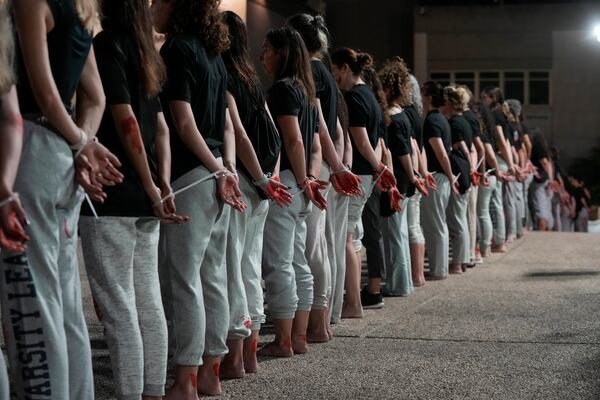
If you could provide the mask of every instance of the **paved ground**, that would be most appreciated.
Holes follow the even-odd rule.
[[[385,298],[386,307],[379,311],[367,311],[363,320],[345,320],[334,328],[336,338],[328,344],[311,346],[309,354],[285,360],[262,360],[260,372],[243,380],[224,382],[225,399],[534,399],[600,399],[600,236],[579,234],[532,233],[516,243],[507,255],[495,255],[484,265],[471,270],[465,275],[429,283],[407,298]],[[113,399],[109,358],[99,325],[92,314],[89,297],[86,297],[86,313],[90,322],[98,400]]]

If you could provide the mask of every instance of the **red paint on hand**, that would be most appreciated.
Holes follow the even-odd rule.
[[[137,121],[135,117],[132,116],[128,118],[121,121],[121,128],[124,136],[126,140],[129,140],[134,150],[141,154],[144,148],[141,135]]]
[[[258,349],[258,339],[254,339],[252,342],[251,349],[253,353],[256,353]]]
[[[192,373],[191,372],[190,377],[191,384],[193,388],[197,388],[197,375],[196,373]]]
[[[220,363],[216,363],[212,365],[214,375],[218,378],[220,375]]]
[[[299,340],[306,343],[307,341],[307,335],[303,334],[297,336],[298,340]]]
[[[283,343],[285,348],[291,351],[292,347],[291,337],[288,336],[284,341],[284,343]]]

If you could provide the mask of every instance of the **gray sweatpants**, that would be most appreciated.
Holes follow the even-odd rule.
[[[24,125],[24,139],[22,155],[15,186],[31,223],[26,229],[30,237],[25,254],[2,253],[0,288],[5,337],[14,386],[13,390],[21,400],[31,398],[49,400],[59,399],[86,400],[94,398],[90,343],[83,313],[76,249],[77,245],[77,226],[80,206],[83,196],[77,189],[74,179],[73,156],[68,144],[56,134],[39,125],[26,121]]]
[[[105,335],[110,355],[118,400],[139,400],[142,394],[149,396],[164,396],[167,356],[167,328],[161,299],[158,272],[158,256],[159,220],[149,217],[102,217],[98,218],[81,216],[79,225],[81,234],[83,255],[92,293],[101,312]]]
[[[469,192],[462,194],[455,194],[451,192],[446,212],[446,217],[449,233],[450,245],[452,249],[452,264],[465,264],[470,262],[470,247],[469,230],[467,214]]]
[[[505,182],[503,185],[503,202],[505,213],[506,228],[506,232],[507,236],[509,235],[516,236],[517,232],[517,216],[516,187],[520,182],[513,181],[511,182]]]
[[[333,231],[326,229],[326,215],[330,210],[325,211],[313,206],[311,211],[306,218],[306,226],[307,230],[306,241],[305,255],[314,280],[313,300],[312,309],[323,309],[327,307],[331,293],[331,283],[332,279],[330,262],[327,243],[333,241]],[[328,165],[323,162],[319,179],[325,181],[329,181],[330,174]],[[327,198],[329,192],[334,190],[329,184],[328,187],[322,192],[323,196]]]
[[[313,277],[305,257],[306,227],[305,219],[311,211],[311,204],[303,192],[294,196],[289,207],[281,208],[276,206],[270,207],[265,224],[262,260],[263,264],[263,275],[266,286],[266,298],[269,308],[269,313],[273,319],[292,320],[296,311],[310,311],[313,303]],[[291,170],[285,170],[280,173],[281,182],[285,185],[292,187],[292,193],[296,193],[296,180]]]
[[[344,289],[346,269],[346,246],[348,215],[348,209],[349,197],[339,194],[332,188],[327,195],[328,207],[326,214],[326,238],[332,238],[332,241],[327,240],[329,262],[331,269],[331,282],[330,315],[332,324],[340,321],[343,302]]]
[[[503,183],[500,179],[496,179],[496,184],[493,189],[490,202],[490,212],[494,229],[493,232],[493,241],[495,245],[501,245],[505,243],[506,239],[506,223],[503,200]],[[499,155],[497,158],[499,168],[504,172],[509,171],[506,163]]]
[[[9,381],[3,355],[0,351],[0,400],[9,400]]]
[[[537,229],[538,220],[543,219],[546,221],[548,229],[551,229],[554,223],[553,219],[551,199],[548,194],[547,189],[548,185],[548,181],[538,182],[534,180],[530,185],[528,194],[529,198],[529,204],[531,211],[532,218],[535,228]]]
[[[387,264],[385,274],[385,280],[386,284],[383,292],[388,295],[407,295],[413,292],[414,288],[412,282],[411,265],[407,213],[407,207],[408,199],[402,200],[402,210],[389,217],[380,217],[381,223],[383,239]]]
[[[228,353],[226,342],[229,325],[229,310],[227,294],[227,269],[225,264],[226,238],[229,222],[230,208],[216,198],[216,180],[212,178],[176,196],[175,201],[178,214],[191,216],[189,222],[179,225],[162,225],[159,249],[159,269],[161,269],[161,287],[166,316],[170,323],[175,342],[174,363],[183,366],[193,366],[202,365],[202,356],[222,356]],[[172,185],[174,191],[210,174],[205,167],[197,167],[179,178]]]
[[[348,222],[347,229],[348,233],[354,234],[357,226],[361,220],[364,207],[374,189],[373,184],[373,175],[359,175],[361,182],[362,196],[357,196],[349,198],[348,211]]]
[[[261,325],[265,320],[263,304],[263,292],[261,284],[262,277],[261,264],[263,241],[263,234],[266,218],[269,208],[269,202],[259,196],[257,190],[245,175],[239,174],[239,184],[247,209],[242,213],[236,211],[231,213],[227,238],[227,281],[229,305],[230,309],[229,338],[243,338],[249,336],[252,330],[260,330]],[[271,207],[278,207],[274,203]]]
[[[448,205],[451,190],[449,179],[443,173],[435,173],[434,177],[437,183],[437,189],[421,199],[421,222],[426,245],[430,271],[431,275],[438,277],[445,277],[448,273],[449,251],[449,237],[446,219],[446,209]]]
[[[468,201],[467,214],[469,233],[469,255],[470,261],[475,259],[475,252],[477,241],[477,228],[478,224],[477,215],[477,204],[479,188],[473,185],[468,193]]]
[[[407,210],[407,219],[409,235],[409,240],[410,244],[424,244],[425,242],[421,225],[420,214],[420,206],[422,194],[417,192],[408,199]]]
[[[480,250],[482,254],[487,253],[491,245],[491,241],[493,236],[493,226],[490,211],[490,203],[492,194],[495,189],[497,180],[496,176],[491,175],[489,178],[489,186],[481,185],[478,190],[477,209],[477,214],[481,230],[480,239]]]

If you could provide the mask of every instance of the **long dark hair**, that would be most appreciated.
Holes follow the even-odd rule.
[[[311,104],[315,104],[316,100],[316,92],[310,64],[309,56],[301,36],[297,31],[289,27],[284,27],[271,30],[267,33],[266,39],[270,44],[280,55],[280,60],[278,68],[275,74],[275,79],[291,78],[295,80],[299,83],[302,90],[307,96]]]
[[[442,85],[435,81],[428,81],[423,84],[422,90],[424,95],[432,97],[432,105],[434,108],[438,108],[444,105],[444,93]]]
[[[328,45],[329,33],[326,27],[323,17],[319,15],[313,16],[306,14],[297,14],[286,20],[286,25],[290,26],[299,32],[305,43],[307,50],[311,53],[322,52],[327,51]]]
[[[340,68],[347,63],[355,77],[362,75],[363,71],[368,68],[373,66],[373,57],[367,53],[357,52],[352,49],[345,47],[343,47],[338,49],[331,54],[331,60],[332,64]]]
[[[228,49],[221,54],[229,74],[234,74],[238,76],[250,92],[254,95],[259,82],[255,69],[250,59],[247,44],[248,42],[246,25],[238,15],[231,11],[225,11],[223,14],[223,20],[228,28],[230,45]]]
[[[501,108],[504,101],[504,95],[499,87],[491,86],[487,86],[482,89],[482,93],[488,96],[492,99],[492,103],[490,106],[491,109],[494,110]]]
[[[375,69],[371,66],[364,69],[362,76],[366,84],[370,88],[374,95],[379,105],[387,125],[389,122],[389,117],[386,111],[388,108],[388,103],[384,92],[382,83],[379,78]]]
[[[0,95],[6,94],[16,80],[14,69],[14,38],[11,21],[7,9],[9,5],[5,3],[4,5],[0,5]]]
[[[220,54],[228,48],[229,44],[227,29],[220,15],[219,7],[222,0],[174,0],[168,28],[168,33],[175,34],[191,34],[200,38],[205,48],[209,53]]]
[[[163,61],[155,47],[152,27],[152,23],[148,4],[146,0],[102,0],[102,15],[103,13],[102,25],[104,29],[109,29],[113,28],[127,33],[134,42],[138,51],[142,79],[146,93],[151,96],[157,95],[161,90],[163,85],[166,80],[166,73]]]

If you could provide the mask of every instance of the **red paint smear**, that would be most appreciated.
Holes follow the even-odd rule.
[[[190,377],[191,384],[193,388],[197,388],[197,374],[191,372]]]
[[[307,342],[307,336],[305,335],[299,335],[297,336],[300,341]]]
[[[287,348],[285,349],[291,350],[292,348],[291,337],[287,337],[284,341],[284,346]]]
[[[251,348],[253,353],[256,353],[258,348],[258,340],[256,339],[255,338],[252,342],[252,344]]]
[[[143,149],[143,144],[138,124],[136,118],[132,116],[126,119],[121,122],[121,128],[125,138],[129,138],[133,147],[138,153],[142,153]]]
[[[69,232],[68,227],[67,220],[65,219],[63,224],[63,228],[64,232],[67,237],[67,238],[71,239],[72,238],[72,234]]]
[[[216,363],[214,364],[213,365],[213,372],[216,377],[219,377],[220,375],[220,363]]]
[[[252,321],[250,320],[246,320],[244,321],[244,325],[247,329],[251,329],[252,327]]]

